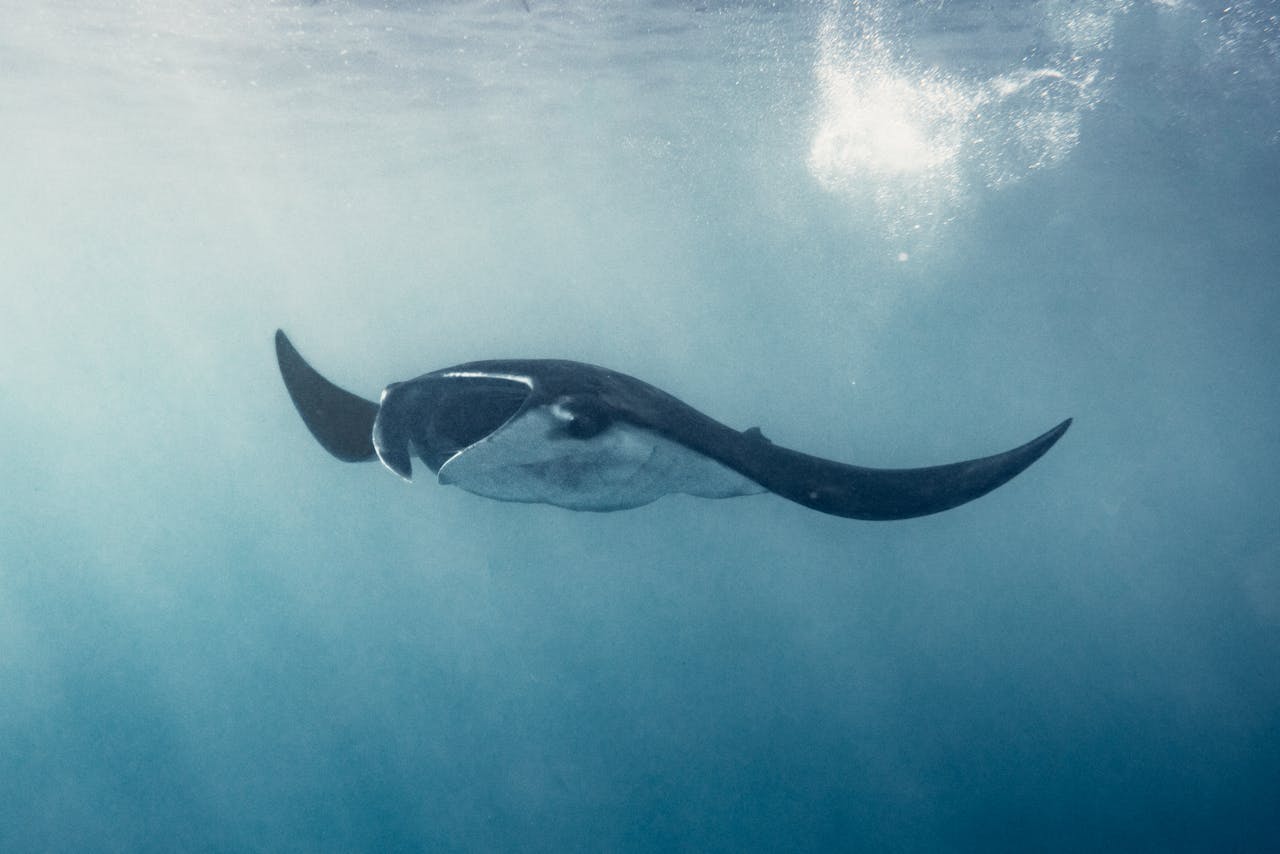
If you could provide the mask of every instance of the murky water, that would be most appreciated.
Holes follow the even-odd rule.
[[[7,3],[0,28],[0,420],[6,439],[0,494],[0,846],[6,850],[545,850],[1263,850],[1280,842],[1275,810],[1280,772],[1280,546],[1276,385],[1280,200],[1280,25],[1268,3],[1115,2],[969,3],[265,3]],[[328,458],[300,424],[277,376],[270,338],[279,325],[330,378],[371,398],[387,383],[474,358],[561,356],[640,375],[739,429],[758,425],[777,443],[869,466],[920,466],[1001,451],[1075,415],[1064,442],[1011,485],[956,511],[903,523],[861,523],[822,516],[770,495],[715,501],[680,497],[605,516],[498,502]]]

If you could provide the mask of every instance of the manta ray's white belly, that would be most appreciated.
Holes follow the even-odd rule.
[[[704,497],[721,498],[765,492],[761,486],[721,464],[648,430],[617,421],[593,438],[579,439],[565,434],[563,421],[551,407],[536,407],[512,420],[489,436],[457,453],[442,465],[438,473],[439,483],[455,485],[478,495],[505,501],[547,503],[575,510],[610,511],[638,507],[671,493],[685,493]]]

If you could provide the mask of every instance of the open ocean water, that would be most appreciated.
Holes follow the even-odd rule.
[[[0,16],[0,850],[7,852],[286,851],[1280,851],[1280,11],[1266,0],[1045,0],[1041,2],[357,2],[4,0]],[[613,515],[504,503],[330,459],[305,431],[280,383],[270,339],[280,325],[328,377],[371,398],[388,382],[481,357],[563,357],[607,365],[653,382],[727,423],[809,452],[871,466],[922,466],[1003,451],[1074,415],[1066,438],[1023,476],[969,506],[913,521],[870,524],[820,515],[771,495],[716,501],[677,497]]]

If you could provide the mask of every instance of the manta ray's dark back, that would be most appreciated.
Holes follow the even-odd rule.
[[[996,455],[945,465],[908,469],[864,468],[812,456],[772,444],[758,429],[737,432],[664,391],[625,374],[588,364],[558,360],[509,360],[467,363],[387,387],[382,407],[328,382],[302,358],[281,330],[275,340],[280,371],[294,405],[314,437],[333,457],[353,463],[381,458],[390,470],[408,478],[411,449],[444,478],[442,466],[452,465],[452,484],[500,500],[539,501],[579,509],[609,510],[636,506],[673,491],[721,498],[766,490],[822,513],[864,520],[894,520],[929,515],[969,502],[1008,482],[1046,453],[1072,425],[1070,418],[1024,445]],[[613,482],[609,495],[598,497],[574,489],[602,488],[600,482],[621,477],[618,471],[633,477],[634,483]],[[665,461],[655,470],[646,455]],[[470,468],[451,459],[475,459]],[[539,424],[536,430],[512,426]]]

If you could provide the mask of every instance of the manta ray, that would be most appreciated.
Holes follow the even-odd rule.
[[[332,384],[307,363],[280,329],[274,337],[279,368],[291,400],[313,436],[333,457],[346,462],[378,461],[405,480],[411,480],[414,455],[443,483],[501,501],[549,504],[580,511],[611,511],[639,507],[673,492],[718,499],[768,492],[826,514],[862,520],[898,520],[932,514],[969,502],[1004,484],[1046,453],[1070,427],[1070,418],[1026,444],[1000,454],[951,464],[909,469],[866,468],[815,457],[773,444],[756,426],[741,432],[718,422],[666,392],[626,374],[590,364],[566,360],[512,359],[467,362],[386,386],[377,404]]]

